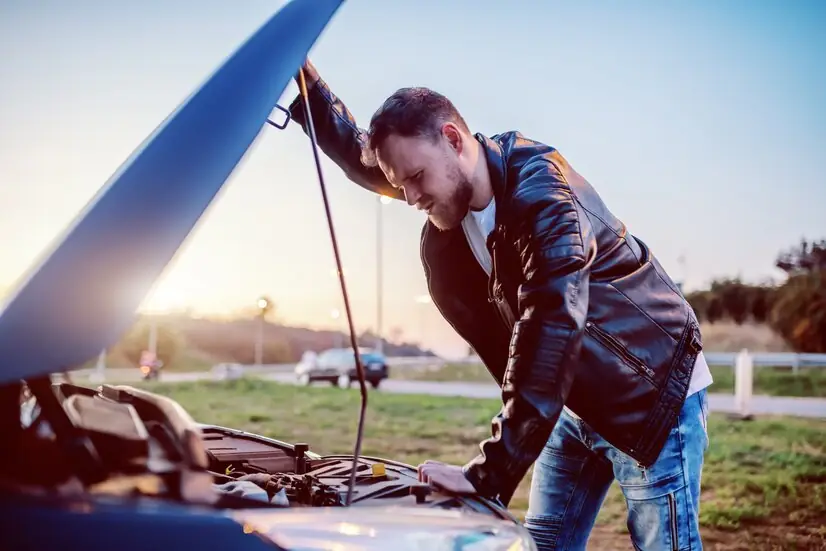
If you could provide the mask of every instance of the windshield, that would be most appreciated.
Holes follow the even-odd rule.
[[[384,362],[384,357],[381,353],[374,351],[367,351],[369,352],[364,352],[360,354],[360,359],[361,357],[362,362],[366,363],[375,362]]]

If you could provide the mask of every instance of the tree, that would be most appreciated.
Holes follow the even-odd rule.
[[[781,252],[776,261],[776,266],[788,274],[790,278],[776,291],[776,299],[771,309],[770,316],[771,325],[796,351],[806,353],[817,353],[826,352],[826,239],[810,242],[803,238],[799,246]]]
[[[775,266],[782,270],[791,276],[803,273],[807,273],[818,270],[826,270],[826,239],[810,242],[804,237],[798,246],[783,251],[778,255]]]
[[[746,321],[751,309],[749,287],[741,282],[739,279],[727,279],[713,282],[711,286],[711,293],[720,299],[724,317],[725,315],[739,325]]]
[[[773,280],[754,285],[743,283],[739,278],[714,280],[709,289],[688,294],[686,298],[692,306],[700,320],[712,323],[728,318],[741,325],[749,318],[758,323],[768,323],[794,349],[800,352],[826,352],[826,239],[811,241],[804,239],[796,246],[780,252],[774,264],[788,275],[787,281],[779,287]]]
[[[706,320],[710,323],[714,323],[723,319],[725,312],[722,300],[716,296],[712,296],[708,303],[705,315]]]
[[[708,311],[711,295],[709,291],[696,291],[686,295],[686,299],[691,306],[700,322],[707,321],[708,319]]]
[[[755,286],[750,289],[751,295],[750,303],[751,305],[751,315],[753,320],[758,323],[764,323],[767,321],[776,299],[776,294],[775,289],[765,286]]]
[[[771,312],[771,323],[774,328],[796,351],[804,353],[826,353],[826,270],[820,269],[805,273],[800,273],[791,277],[778,291],[778,298]]]

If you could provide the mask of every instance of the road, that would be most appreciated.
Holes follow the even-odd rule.
[[[500,391],[496,385],[483,383],[416,381],[389,379],[382,382],[379,392],[407,394],[421,394],[478,398],[500,398]],[[804,417],[826,418],[826,399],[818,398],[776,397],[760,395],[752,396],[751,412],[756,415],[788,415]],[[265,379],[288,384],[296,384],[291,368],[287,365],[268,368],[248,370],[250,375],[259,376]],[[726,413],[736,413],[734,394],[709,393],[709,406],[712,411]],[[181,382],[213,379],[210,372],[169,372],[162,374],[162,381],[167,382]],[[137,369],[109,369],[106,373],[106,380],[112,382],[134,382],[140,379]],[[90,376],[92,371],[71,374],[81,382],[96,382]]]
[[[500,398],[500,389],[496,385],[483,383],[415,381],[389,379],[382,382],[380,390],[384,392],[408,394],[422,394],[476,398]],[[814,398],[779,397],[756,395],[752,397],[751,409],[753,414],[786,415],[826,418],[826,399]],[[709,408],[713,411],[725,413],[733,413],[737,412],[733,394],[709,393]],[[289,373],[273,373],[264,375],[264,378],[278,382],[296,384],[294,376]]]

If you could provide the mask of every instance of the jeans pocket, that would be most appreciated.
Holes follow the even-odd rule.
[[[686,488],[681,473],[649,485],[622,486],[626,500],[628,513],[627,526],[634,545],[639,550],[667,550],[678,551],[687,547],[690,536],[685,512]]]

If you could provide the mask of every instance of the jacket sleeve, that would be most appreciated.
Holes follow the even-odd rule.
[[[588,308],[589,269],[596,247],[588,218],[580,208],[551,154],[538,154],[527,161],[519,171],[520,182],[513,199],[514,220],[521,220],[520,259],[524,283],[519,288],[519,318],[514,327],[502,390],[503,408],[492,420],[492,436],[480,444],[481,453],[463,467],[466,476],[480,494],[495,497],[516,487],[543,449],[560,415],[573,381]]]
[[[365,132],[358,127],[353,116],[341,100],[333,94],[329,87],[321,78],[307,90],[314,129],[319,148],[337,165],[341,168],[349,179],[367,190],[394,198],[404,200],[403,193],[389,184],[380,168],[376,167],[369,167],[362,163],[362,150]],[[305,134],[309,134],[303,98],[300,93],[289,106],[290,117],[301,126]]]

